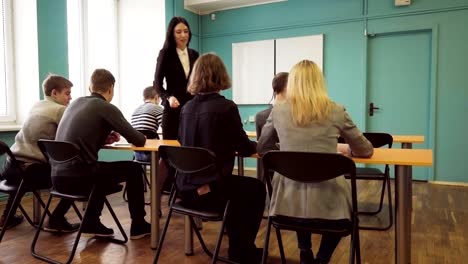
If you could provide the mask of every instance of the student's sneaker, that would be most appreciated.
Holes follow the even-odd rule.
[[[12,215],[14,216],[10,217],[10,221],[7,222],[6,228],[7,230],[14,227],[18,225],[22,222],[24,218],[23,215]],[[2,215],[0,219],[0,230],[2,230],[5,223],[6,217],[5,215]]]
[[[45,231],[52,232],[69,233],[74,232],[78,230],[80,226],[80,224],[76,223],[71,224],[67,221],[65,217],[51,217],[47,220],[49,221],[44,225],[43,230]]]
[[[103,225],[100,221],[92,223],[88,222],[84,227],[83,225],[82,232],[83,234],[88,236],[105,237],[111,237],[115,234],[112,228],[108,228]]]
[[[151,234],[151,225],[145,221],[141,221],[135,222],[137,221],[132,221],[130,232],[130,239],[134,240],[142,238]]]

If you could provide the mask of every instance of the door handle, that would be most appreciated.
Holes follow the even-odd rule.
[[[380,110],[380,108],[373,105],[375,104],[371,102],[369,105],[369,116],[373,116],[374,114],[374,110]]]

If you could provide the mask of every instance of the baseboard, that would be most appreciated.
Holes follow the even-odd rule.
[[[429,181],[429,183],[433,184],[444,185],[455,186],[468,187],[468,183],[462,182],[454,182],[438,181]]]

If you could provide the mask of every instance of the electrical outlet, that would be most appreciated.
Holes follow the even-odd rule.
[[[248,120],[249,120],[250,123],[254,123],[255,121],[255,117],[252,115],[250,115]]]

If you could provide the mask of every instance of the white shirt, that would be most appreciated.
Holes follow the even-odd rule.
[[[186,77],[188,77],[190,69],[190,64],[188,55],[188,51],[187,46],[186,48],[182,50],[178,48],[176,48],[177,53],[183,67]]]

